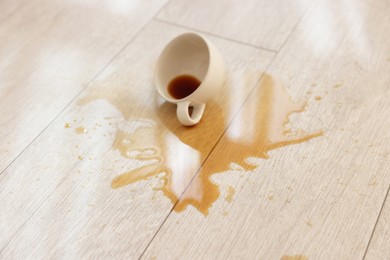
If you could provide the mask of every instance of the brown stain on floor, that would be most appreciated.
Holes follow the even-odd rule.
[[[308,260],[308,258],[306,256],[302,255],[285,255],[281,257],[281,260]]]
[[[225,200],[230,203],[232,202],[236,191],[234,188],[235,187],[229,186],[228,185],[227,192],[227,193],[225,197]]]
[[[83,127],[77,127],[75,130],[76,133],[79,134],[85,134],[89,131],[85,128]]]
[[[216,101],[207,104],[205,113],[200,123],[193,127],[184,127],[179,124],[175,114],[176,107],[171,104],[158,102],[153,88],[148,95],[139,96],[135,93],[130,93],[125,87],[92,90],[91,94],[79,100],[79,104],[83,105],[98,99],[106,100],[120,111],[126,121],[140,121],[144,122],[138,128],[131,132],[118,129],[112,146],[125,158],[144,162],[143,165],[131,171],[123,172],[112,180],[111,186],[115,189],[154,177],[160,178],[163,183],[161,189],[166,197],[170,199],[174,206],[174,210],[178,212],[185,210],[190,204],[206,216],[211,205],[220,197],[219,186],[210,179],[212,175],[227,171],[232,163],[247,171],[254,170],[257,166],[246,160],[251,157],[267,159],[269,151],[285,146],[304,142],[322,135],[322,131],[308,133],[302,130],[293,130],[288,127],[289,117],[292,113],[303,112],[307,102],[293,102],[283,84],[269,74],[264,74],[259,84],[250,92],[244,94],[249,97],[242,108],[231,109],[234,99],[229,91],[219,96]],[[136,110],[138,117],[134,119]],[[229,86],[230,92],[234,86]],[[251,81],[247,77],[244,81]]]

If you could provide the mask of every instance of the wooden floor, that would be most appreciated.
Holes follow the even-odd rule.
[[[81,1],[77,0],[1,0],[0,6],[0,259],[314,259],[390,259],[390,2],[386,0],[274,0],[213,0],[154,0],[146,1],[124,0]],[[180,126],[175,116],[175,106],[163,102],[158,96],[153,83],[154,64],[164,45],[177,35],[189,31],[201,32],[221,50],[228,72],[228,81],[215,99],[207,104],[205,115],[200,124],[190,128]],[[271,86],[274,96],[269,98],[266,89]]]

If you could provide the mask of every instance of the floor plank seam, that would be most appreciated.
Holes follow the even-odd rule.
[[[142,252],[138,258],[138,260],[141,260],[144,255],[151,244],[154,240],[156,236],[157,236],[159,232],[170,216],[173,211],[174,207],[175,207],[179,200],[171,207],[171,208],[169,212],[164,219],[161,225],[160,225],[155,233]]]
[[[372,231],[363,256],[362,259],[363,260],[365,259],[369,248],[373,237],[377,226],[381,215],[382,215],[383,210],[386,202],[389,195],[390,189],[390,184],[385,195],[385,197],[382,204],[377,218]]]
[[[2,129],[5,143],[1,149],[0,184],[4,201],[4,233],[0,240],[0,258],[29,258],[50,257],[78,258],[111,257],[143,260],[158,258],[220,258],[229,257],[277,259],[347,258],[365,260],[390,257],[390,182],[386,173],[390,171],[388,123],[386,115],[390,113],[386,68],[390,66],[390,48],[386,34],[390,24],[386,24],[390,7],[385,0],[359,0],[350,5],[335,0],[308,2],[286,5],[277,2],[264,5],[253,0],[248,3],[216,3],[208,7],[185,0],[157,0],[147,3],[66,4],[62,2],[5,0],[1,2],[0,28],[4,37],[0,42],[4,47],[4,87],[5,110],[16,110],[21,117],[3,116]],[[159,98],[152,80],[157,51],[175,36],[191,31],[205,35],[224,49],[228,80],[202,126],[195,131],[182,129],[175,116],[175,106]],[[22,48],[14,46],[13,37]],[[101,21],[102,14],[109,17]]]
[[[278,53],[278,50],[275,50],[259,46],[251,44],[237,40],[226,37],[216,34],[200,30],[186,26],[182,25],[159,18],[155,18],[153,19],[157,21],[163,23],[180,28],[208,35],[221,39],[232,42],[240,44],[246,46],[250,47],[269,52],[274,53]]]
[[[189,183],[184,190],[179,198],[176,202],[172,207],[170,211],[167,215],[164,220],[151,239],[144,250],[139,257],[138,260],[142,259],[143,256],[159,232],[170,216],[172,214],[173,210],[187,190],[191,185],[196,176],[198,175],[201,169],[215,149],[224,135],[236,116],[243,107],[246,102],[250,97],[252,92],[256,89],[257,86],[264,76],[265,72],[259,77],[259,78],[254,85],[254,86],[248,94],[244,101],[224,130],[219,137],[214,146],[213,146],[203,162],[202,163],[196,173],[191,179]],[[272,64],[275,59],[276,55],[275,55],[272,60],[266,68],[265,71],[267,71]]]
[[[21,224],[19,228],[14,233],[10,238],[3,248],[0,249],[0,256],[10,243],[11,243],[15,236],[17,236],[26,225],[28,221],[27,219],[23,224]],[[77,162],[70,168],[69,172],[70,172],[77,167],[76,166],[81,162]],[[53,190],[55,191],[64,181],[66,179],[62,179],[58,184]],[[39,208],[35,208],[33,212],[29,215],[31,216],[35,215]],[[44,198],[46,199],[49,195],[50,197],[51,192],[49,192],[49,194]],[[64,199],[66,199],[68,196],[69,198],[70,193],[68,195],[63,198]]]
[[[301,23],[302,21],[306,16],[306,15],[308,12],[312,7],[314,3],[312,2],[306,9],[291,30],[288,34],[286,38],[281,45],[277,52],[279,53],[283,48],[286,44],[290,38],[291,36],[295,31]]]
[[[151,19],[151,20],[155,18],[157,18],[157,17],[165,8],[169,3],[171,3],[172,0],[168,0],[155,14]]]
[[[23,148],[21,152],[17,155],[15,157],[0,173],[0,177],[5,171],[7,171],[14,162],[35,142],[60,115],[81,95],[81,93],[85,91],[96,79],[102,73],[106,70],[108,66],[112,64],[115,59],[127,48],[150,23],[154,19],[150,19],[150,20],[146,22],[144,26],[142,26],[138,32],[132,37],[131,38],[108,62],[107,64],[103,66],[101,70],[99,70],[97,74],[94,76],[92,78],[86,85],[85,83],[85,87],[80,90],[65,106],[62,110],[60,110],[58,114],[43,128],[32,141],[27,144],[25,148]]]

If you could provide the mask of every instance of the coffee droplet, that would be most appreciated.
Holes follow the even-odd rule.
[[[234,197],[235,191],[235,190],[232,186],[228,186],[227,193],[225,197],[225,200],[230,203],[232,202]]]
[[[67,122],[64,124],[64,128],[71,128],[71,124]]]
[[[283,255],[281,258],[281,260],[308,260],[308,257],[307,257],[303,255]]]
[[[178,99],[182,99],[190,95],[198,88],[201,83],[198,79],[193,76],[189,75],[180,75],[171,80],[169,84],[168,85],[168,92],[173,98]]]
[[[85,128],[83,127],[77,127],[79,128],[75,128],[77,129],[75,130],[77,134],[85,134],[89,131]]]

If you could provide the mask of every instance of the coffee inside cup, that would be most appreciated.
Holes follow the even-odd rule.
[[[200,80],[199,80],[195,77],[191,75],[179,75],[174,78],[169,82],[168,87],[168,92],[173,98],[178,99],[182,99],[190,95],[200,86],[201,82]]]
[[[170,103],[177,104],[176,116],[182,125],[187,126],[191,126],[199,123],[201,119],[208,101],[218,94],[220,88],[223,84],[226,77],[225,68],[222,57],[217,48],[202,35],[195,33],[185,33],[176,37],[167,44],[158,58],[155,71],[155,81],[156,87],[160,96]]]

